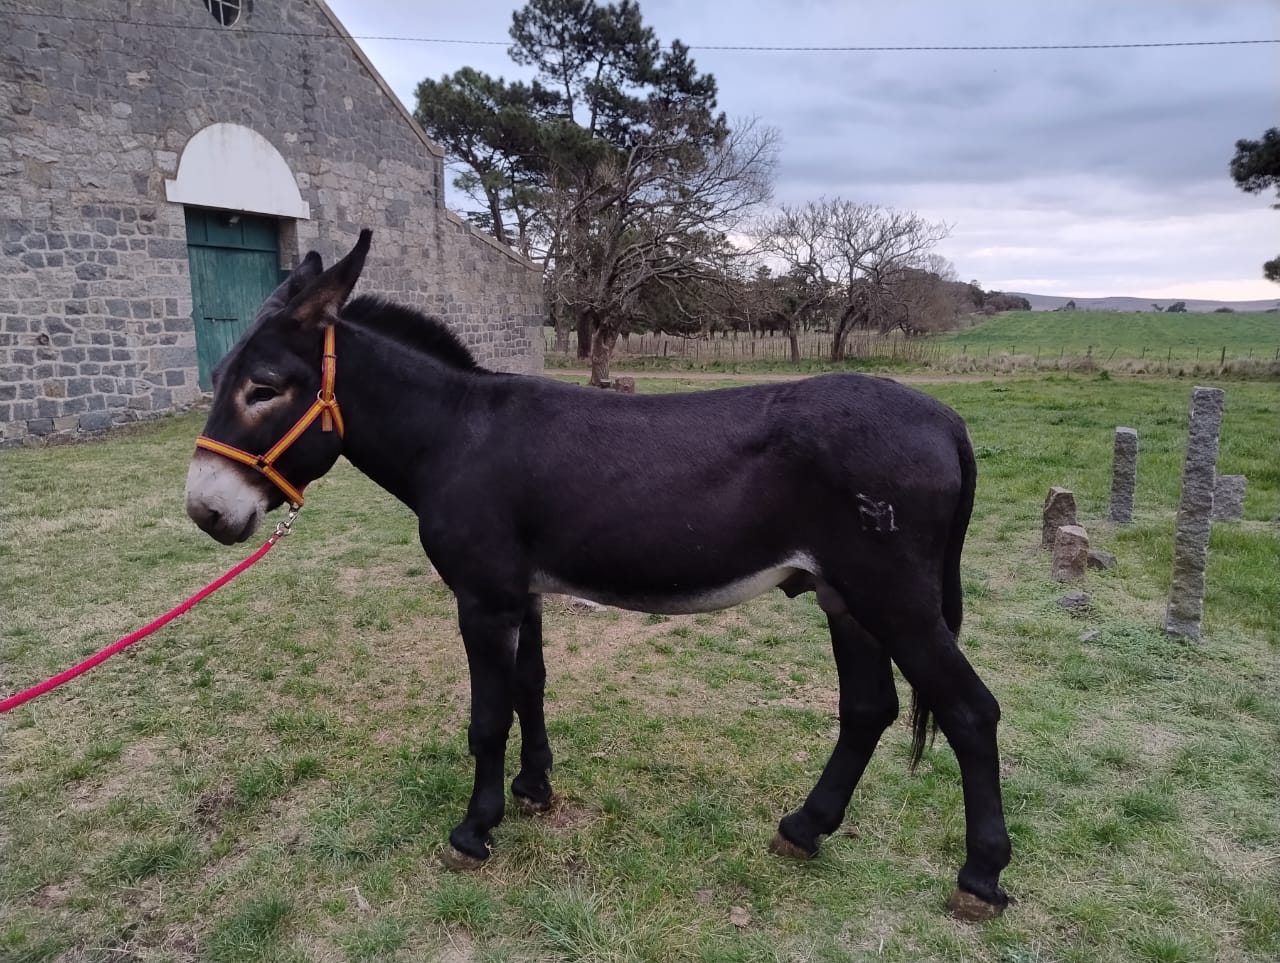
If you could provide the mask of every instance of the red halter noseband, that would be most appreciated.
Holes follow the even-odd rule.
[[[324,432],[336,430],[340,438],[344,436],[344,426],[338,403],[334,395],[336,372],[335,334],[333,326],[328,326],[325,331],[322,366],[322,385],[315,401],[287,433],[263,455],[257,456],[202,435],[195,440],[197,448],[208,450],[258,470],[276,485],[284,494],[295,510],[303,505],[302,491],[294,486],[274,467],[274,463],[319,416]]]

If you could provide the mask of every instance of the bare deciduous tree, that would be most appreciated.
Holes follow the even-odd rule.
[[[789,338],[792,363],[799,364],[798,326],[827,302],[833,295],[833,279],[827,272],[830,265],[830,246],[826,240],[824,219],[815,216],[811,205],[801,208],[782,207],[781,211],[762,220],[755,228],[762,252],[780,262],[783,270],[771,286],[771,317]]]
[[[763,245],[787,265],[787,273],[796,270],[824,281],[839,291],[839,307],[833,332],[832,361],[843,360],[848,334],[857,327],[866,327],[884,331],[909,325],[900,285],[905,271],[925,271],[934,246],[949,234],[948,226],[927,221],[915,213],[837,199],[812,201],[800,207],[786,207],[756,228]]]
[[[565,175],[551,193],[550,206],[557,246],[553,268],[556,300],[580,319],[579,334],[590,333],[592,385],[608,379],[610,356],[619,334],[629,321],[645,316],[645,304],[665,304],[665,317],[645,317],[654,327],[686,327],[704,283],[714,281],[729,250],[724,239],[769,198],[778,140],[776,132],[745,121],[709,149],[689,143],[687,120],[658,116],[628,149],[616,151],[587,172]]]
[[[900,308],[896,316],[897,325],[905,334],[921,334],[945,330],[955,324],[963,308],[960,293],[965,288],[957,283],[958,276],[951,262],[940,255],[932,254],[923,259],[919,268],[905,268],[893,283],[893,295]]]

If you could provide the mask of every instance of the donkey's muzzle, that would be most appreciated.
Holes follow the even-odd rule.
[[[221,543],[227,545],[239,543],[250,537],[258,527],[266,510],[265,495],[244,477],[243,470],[223,459],[198,451],[189,468],[185,496],[187,514],[199,528]]]

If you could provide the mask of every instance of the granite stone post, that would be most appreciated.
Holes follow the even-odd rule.
[[[1046,499],[1043,514],[1041,548],[1051,551],[1054,546],[1058,529],[1065,525],[1077,525],[1076,507],[1073,492],[1064,488],[1052,487]]]
[[[1086,529],[1076,525],[1064,525],[1056,531],[1051,573],[1052,578],[1058,581],[1081,581],[1085,579],[1089,552],[1089,543]]]
[[[1247,482],[1246,475],[1221,475],[1216,477],[1213,507],[1213,521],[1239,521],[1243,516],[1243,508]]]
[[[1117,427],[1115,431],[1109,518],[1113,523],[1126,524],[1132,521],[1137,468],[1138,444],[1138,436],[1136,430],[1128,427]]]
[[[1219,438],[1224,402],[1224,391],[1218,388],[1194,387],[1189,414],[1189,431],[1181,485],[1181,498],[1177,516],[1171,589],[1165,627],[1169,634],[1198,640],[1201,635],[1208,544],[1213,508]]]

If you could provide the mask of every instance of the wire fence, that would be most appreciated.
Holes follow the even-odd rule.
[[[1180,363],[1216,363],[1223,366],[1230,361],[1280,362],[1280,346],[1179,344],[1089,343],[1034,344],[1000,343],[987,340],[967,342],[962,339],[855,331],[845,341],[845,359],[872,359],[928,365],[951,360],[980,361],[998,358],[1022,358],[1034,364],[1086,359],[1097,363],[1121,361]],[[633,334],[619,339],[612,354],[613,363],[621,368],[628,362],[667,360],[696,365],[714,363],[788,362],[793,360],[791,341],[784,335],[751,336],[743,332],[726,336],[683,337],[661,334]],[[831,360],[833,336],[825,332],[807,332],[798,335],[796,346],[800,362],[822,362]],[[570,332],[567,347],[557,348],[554,330],[543,329],[547,359],[565,364],[577,360],[576,332]]]

